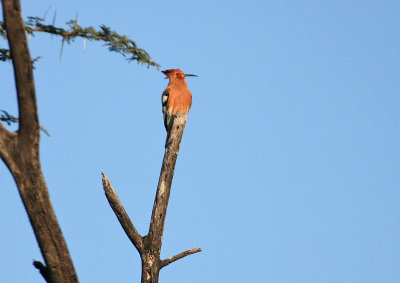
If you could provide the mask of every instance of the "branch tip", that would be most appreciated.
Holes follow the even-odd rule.
[[[201,252],[202,250],[199,246],[198,248],[194,248],[189,250],[187,250],[178,254],[167,259],[162,260],[161,263],[161,268],[162,268],[182,258],[195,253]]]
[[[121,202],[116,192],[104,172],[101,172],[103,177],[102,180],[103,184],[103,188],[107,199],[110,205],[126,234],[141,255],[143,249],[143,241],[142,237],[137,230],[130,219]]]

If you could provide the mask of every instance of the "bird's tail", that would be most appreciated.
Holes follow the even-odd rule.
[[[166,131],[167,129],[167,135],[165,143],[165,149],[169,143],[170,135],[172,128],[175,116],[173,115],[171,115],[168,119],[166,126],[167,126]]]
[[[165,143],[165,149],[167,147],[169,139],[170,133],[170,131],[167,131],[167,135]]]

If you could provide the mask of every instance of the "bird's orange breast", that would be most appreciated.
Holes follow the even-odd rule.
[[[170,87],[168,88],[167,88],[169,92],[169,96],[167,104],[167,111],[173,114],[178,113],[188,113],[191,106],[192,101],[192,97],[190,91],[186,88],[176,88]]]

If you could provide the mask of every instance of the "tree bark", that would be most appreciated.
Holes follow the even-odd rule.
[[[38,262],[33,263],[48,282],[79,282],[65,241],[53,209],[41,168],[39,156],[39,140],[40,136],[34,82],[32,68],[32,63],[26,39],[19,0],[2,0],[4,20],[13,63],[18,102],[19,116],[19,130],[14,133],[7,131],[0,123],[0,156],[7,166],[14,178],[44,259],[45,265]]]

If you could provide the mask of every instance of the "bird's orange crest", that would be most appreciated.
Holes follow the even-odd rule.
[[[193,76],[197,77],[197,75],[190,74],[186,74],[182,71],[179,69],[168,69],[161,72],[167,76],[165,77],[171,79],[169,80],[181,79],[179,80],[184,80],[185,77],[189,76]]]

